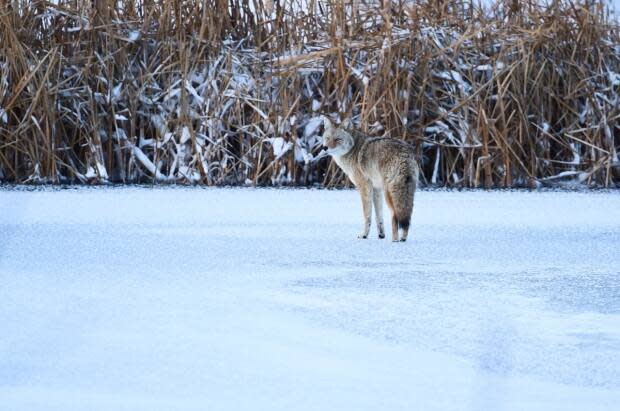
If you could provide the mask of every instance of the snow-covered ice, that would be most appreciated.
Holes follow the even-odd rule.
[[[410,243],[395,243],[380,239],[359,240],[355,237],[361,226],[361,208],[356,191],[174,188],[85,188],[65,190],[0,190],[0,409],[15,410],[617,410],[620,399],[620,199],[618,192],[466,192],[422,191],[417,195]]]

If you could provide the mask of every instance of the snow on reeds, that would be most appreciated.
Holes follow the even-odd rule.
[[[569,181],[610,187],[620,182],[620,46],[618,26],[609,19],[603,1],[500,2],[485,10],[468,1],[373,1],[351,0],[244,1],[62,0],[55,1],[4,1],[0,5],[0,180],[25,183],[171,182],[209,184],[346,184],[346,178],[321,150],[321,115],[329,115],[335,120],[374,135],[383,135],[410,140],[417,149],[425,183],[468,187],[528,186]]]

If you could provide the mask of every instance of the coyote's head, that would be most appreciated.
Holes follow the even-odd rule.
[[[354,144],[352,136],[345,131],[333,125],[331,121],[326,117],[324,117],[323,147],[327,153],[333,156],[342,156],[350,151]]]

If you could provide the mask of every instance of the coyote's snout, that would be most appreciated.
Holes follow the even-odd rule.
[[[333,125],[329,119],[324,118],[323,147],[333,158],[359,190],[361,197],[364,215],[364,228],[359,238],[367,238],[370,228],[372,207],[374,202],[379,238],[385,238],[381,196],[384,191],[386,201],[392,213],[392,241],[399,241],[399,227],[402,231],[400,241],[406,241],[410,224],[413,207],[414,195],[418,179],[418,166],[414,158],[413,147],[401,140],[390,138],[374,138],[355,131],[346,131]]]

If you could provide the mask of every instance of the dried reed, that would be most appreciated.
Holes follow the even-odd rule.
[[[373,134],[411,140],[419,155],[424,180],[427,184],[473,187],[506,187],[573,182],[612,187],[620,181],[620,100],[620,46],[618,25],[610,19],[602,1],[500,2],[486,10],[470,1],[428,1],[298,0],[294,1],[174,0],[59,0],[55,2],[18,0],[0,3],[0,180],[21,183],[173,182],[207,184],[281,184],[341,186],[347,180],[320,150],[321,114]]]

